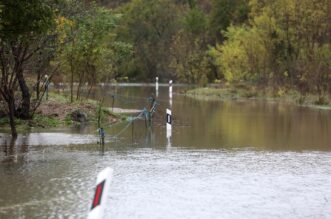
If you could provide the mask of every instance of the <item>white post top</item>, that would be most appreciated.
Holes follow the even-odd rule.
[[[158,79],[160,78],[156,77],[156,81],[160,80]]]
[[[172,85],[173,81],[171,80],[170,79],[169,84]]]
[[[170,115],[172,115],[171,110],[170,109],[166,109],[166,113]]]

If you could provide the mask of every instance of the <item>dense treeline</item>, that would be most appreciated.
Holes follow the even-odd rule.
[[[71,90],[71,101],[79,99],[82,86],[87,83],[90,90],[96,83],[116,81],[153,81],[156,75],[163,81],[174,78],[177,82],[205,84],[218,81],[235,82],[245,81],[260,86],[283,87],[299,90],[302,94],[317,93],[322,101],[324,95],[331,93],[331,12],[331,0],[147,0],[5,0],[0,0],[0,66],[1,74],[0,87],[2,111],[8,112],[13,127],[15,118],[30,119],[42,100],[48,80],[55,82],[69,82]],[[74,82],[78,84],[77,89],[73,90]]]
[[[127,76],[131,79],[152,80],[157,75],[163,78],[174,78],[178,81],[189,83],[199,83],[204,84],[218,80],[222,80],[230,82],[245,81],[263,86],[286,87],[299,90],[303,95],[307,93],[317,93],[321,98],[331,90],[331,13],[331,0],[277,0],[273,1],[261,0],[194,0],[179,1],[171,0],[132,0],[131,2],[116,9],[123,16],[117,29],[117,38],[131,44],[133,48],[133,58],[117,73],[122,76]]]

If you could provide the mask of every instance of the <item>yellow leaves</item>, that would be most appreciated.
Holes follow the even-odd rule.
[[[227,33],[228,40],[223,43],[223,45],[218,45],[214,48],[209,51],[209,55],[214,58],[214,62],[218,67],[220,72],[222,72],[224,76],[227,81],[236,81],[250,77],[250,79],[256,77],[262,67],[265,60],[266,55],[266,50],[261,42],[261,38],[255,28],[236,27],[230,26]]]
[[[288,78],[289,74],[288,76],[288,71],[285,71],[283,74],[284,77],[287,78]]]
[[[61,16],[57,18],[56,21],[57,26],[66,26],[64,25],[73,26],[74,24],[75,23],[71,20],[65,17]]]
[[[271,33],[277,29],[277,25],[276,20],[275,18],[270,16],[269,14],[265,13],[260,16],[254,17],[253,22],[253,23],[259,31],[260,33],[264,33],[266,35],[270,35],[270,33]]]
[[[245,54],[245,50],[242,48],[241,43],[240,41],[232,41],[234,42],[229,42],[224,45],[221,50],[222,54],[219,61],[224,72],[224,74],[225,78],[229,81],[238,80],[244,76],[246,71],[247,71],[247,62],[248,62],[247,58]]]
[[[278,90],[276,94],[277,97],[283,97],[285,95],[286,91],[286,89],[282,87],[278,88]]]
[[[303,82],[307,81],[306,74],[305,76],[304,74],[300,76],[299,79],[300,82]]]
[[[68,36],[68,29],[73,27],[75,26],[75,22],[65,17],[61,16],[60,16],[55,19],[56,26],[56,30],[59,36],[58,39],[60,44],[63,44],[66,40]]]

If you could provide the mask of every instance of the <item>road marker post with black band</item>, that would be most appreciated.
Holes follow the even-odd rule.
[[[106,207],[107,196],[109,192],[113,171],[110,167],[107,167],[107,168],[100,172],[97,177],[96,187],[94,197],[88,213],[88,219],[100,219],[104,218],[104,215]]]
[[[167,138],[170,138],[171,137],[172,129],[172,113],[170,109],[166,109],[166,126]]]

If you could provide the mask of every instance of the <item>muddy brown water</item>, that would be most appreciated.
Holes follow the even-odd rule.
[[[94,99],[103,98],[106,106],[112,107],[112,94],[115,94],[114,107],[141,109],[149,106],[148,97],[153,94],[159,103],[151,128],[146,128],[144,120],[135,121],[133,128],[126,122],[111,126],[105,123],[106,137],[105,153],[101,155],[96,127],[86,126],[48,130],[36,130],[20,135],[14,143],[6,132],[0,133],[0,218],[86,218],[91,201],[97,173],[109,165],[115,170],[108,199],[106,218],[331,218],[331,111],[258,101],[208,101],[198,100],[179,94],[188,87],[183,86],[175,87],[173,97],[170,102],[167,87],[161,85],[157,94],[153,86],[138,86],[102,87],[92,93]],[[165,108],[171,108],[173,115],[173,127],[171,139],[166,137],[165,120]]]

